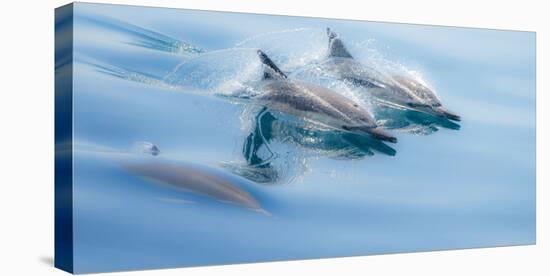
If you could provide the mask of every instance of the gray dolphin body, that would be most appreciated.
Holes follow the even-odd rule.
[[[288,114],[298,118],[331,128],[356,133],[363,133],[368,134],[375,138],[393,143],[398,142],[396,138],[380,129],[368,111],[351,100],[329,89],[314,84],[290,80],[286,76],[261,50],[257,52],[264,66],[264,75],[261,85],[261,89],[265,92],[255,98],[258,102],[272,110]]]
[[[327,28],[327,33],[329,42],[328,49],[328,58],[321,65],[324,70],[333,75],[345,81],[357,86],[366,87],[373,96],[384,101],[411,109],[437,116],[457,121],[460,121],[460,116],[444,108],[441,102],[436,95],[430,88],[413,78],[398,75],[394,76],[386,74],[356,61],[346,48],[343,43],[334,32]]]
[[[253,210],[258,212],[268,214],[262,208],[260,204],[255,197],[240,187],[238,187],[248,181],[239,177],[225,173],[223,171],[200,165],[163,159],[156,157],[142,157],[133,155],[129,157],[121,157],[117,158],[120,165],[127,171],[133,174],[178,190],[201,194],[207,196],[216,200],[233,204]]]

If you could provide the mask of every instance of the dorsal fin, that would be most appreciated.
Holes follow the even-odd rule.
[[[328,44],[328,57],[332,57],[353,58],[351,54],[348,51],[341,40],[341,39],[337,38],[337,34],[334,32],[329,28],[327,28]]]
[[[263,79],[286,79],[287,77],[274,63],[263,51],[257,49],[257,53],[260,59],[264,66],[264,70]]]

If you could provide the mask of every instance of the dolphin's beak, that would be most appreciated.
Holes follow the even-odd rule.
[[[363,127],[360,126],[356,127],[343,127],[343,129],[357,133],[358,132],[365,134],[365,133],[376,139],[393,143],[397,143],[397,138],[386,132],[379,127]]]
[[[382,128],[377,127],[375,128],[371,128],[366,131],[373,137],[380,140],[389,142],[393,143],[397,143],[397,138],[386,132],[381,129]]]
[[[439,115],[448,119],[456,121],[461,121],[461,117],[458,115],[444,108],[440,107],[439,107],[435,109],[435,110]]]

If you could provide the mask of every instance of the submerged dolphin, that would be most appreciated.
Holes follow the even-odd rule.
[[[456,121],[460,121],[460,116],[444,108],[441,102],[431,89],[416,79],[404,76],[391,76],[356,61],[346,48],[341,39],[338,38],[336,33],[327,28],[328,42],[328,59],[322,64],[325,70],[343,80],[357,86],[368,88],[370,93],[374,96],[385,101],[414,110]]]
[[[206,166],[163,159],[156,157],[143,157],[132,155],[130,156],[121,156],[117,158],[118,163],[127,171],[133,174],[178,190],[190,192],[207,196],[216,200],[233,204],[253,210],[261,213],[268,214],[261,206],[255,197],[240,187],[241,185],[250,186],[254,186],[247,180]]]
[[[288,114],[307,121],[327,127],[354,133],[364,134],[368,134],[378,139],[394,143],[398,142],[396,138],[382,130],[376,123],[367,110],[363,108],[351,100],[329,89],[316,85],[299,81],[289,80],[286,76],[263,51],[259,50],[257,51],[264,68],[264,73],[261,85],[261,90],[265,92],[255,98],[261,104],[272,110]]]

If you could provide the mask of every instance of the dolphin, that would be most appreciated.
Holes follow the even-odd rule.
[[[377,98],[390,103],[435,116],[457,121],[461,120],[460,116],[450,111],[443,107],[441,102],[433,91],[426,85],[414,78],[400,75],[389,75],[369,66],[360,63],[354,59],[345,46],[341,39],[329,28],[327,28],[328,44],[328,59],[322,63],[322,68],[342,80],[353,85],[367,88],[371,94]]]
[[[144,157],[136,155],[120,155],[116,159],[123,169],[128,172],[146,179],[183,192],[190,192],[203,195],[219,201],[236,205],[264,214],[270,214],[262,208],[258,200],[252,195],[240,186],[253,187],[252,183],[245,179],[207,166],[184,162],[165,159],[157,157]]]
[[[257,53],[263,65],[264,72],[262,80],[260,84],[260,88],[263,93],[255,97],[257,102],[271,110],[276,111],[296,117],[305,121],[331,128],[348,132],[362,134],[367,134],[377,139],[394,143],[398,142],[396,138],[390,134],[382,130],[376,123],[368,111],[353,101],[342,95],[330,89],[309,83],[289,79],[273,62],[264,52],[258,49]]]

